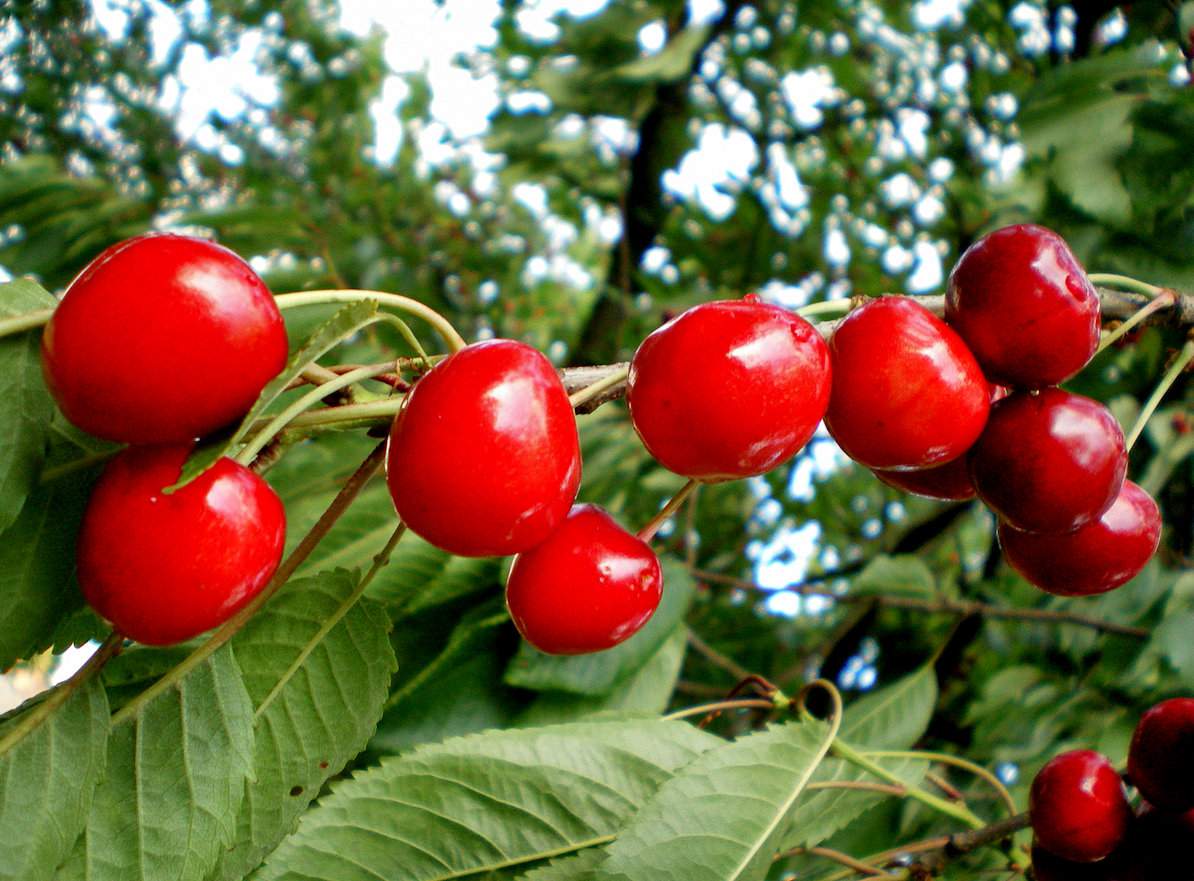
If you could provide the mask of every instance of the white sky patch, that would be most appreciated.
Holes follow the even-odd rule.
[[[809,129],[819,126],[824,118],[821,106],[832,103],[834,96],[834,80],[828,69],[822,67],[786,74],[781,81],[781,91],[795,123],[802,128]]]
[[[755,565],[755,582],[764,590],[780,590],[802,581],[807,574],[810,562],[816,557],[821,531],[820,523],[811,520],[800,527],[780,526],[762,548]]]
[[[932,30],[944,27],[956,28],[962,25],[965,20],[965,10],[970,5],[969,0],[921,0],[913,5],[913,21],[920,30]]]
[[[643,52],[649,55],[655,54],[662,50],[666,42],[666,29],[663,21],[657,20],[644,25],[639,31],[637,37],[639,45]]]
[[[758,154],[753,140],[748,133],[738,128],[728,128],[718,122],[702,128],[697,146],[683,157],[678,169],[665,172],[663,176],[664,187],[679,196],[699,202],[708,215],[716,219],[724,219],[734,210],[735,198],[724,190],[743,184],[758,161]]]
[[[915,262],[915,267],[913,271],[908,277],[906,283],[909,294],[923,293],[935,289],[940,286],[944,278],[942,259],[937,249],[931,242],[921,241],[915,244],[913,248],[913,255]]]

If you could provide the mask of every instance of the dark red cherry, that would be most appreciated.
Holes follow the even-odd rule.
[[[1147,801],[1164,811],[1182,813],[1194,809],[1194,698],[1178,698],[1165,701],[1154,706],[1141,717],[1130,745],[1128,765],[1128,774],[1132,783]]]
[[[48,387],[64,415],[75,425],[101,438],[132,443],[185,442],[209,433],[245,415],[265,385],[285,366],[288,345],[284,323],[270,291],[247,263],[232,252],[212,242],[186,236],[149,234],[124,241],[104,251],[72,282],[46,328],[42,342],[42,366]]]
[[[1102,516],[1070,533],[1058,534],[1028,533],[1001,522],[998,528],[999,540],[1007,560],[1025,579],[1046,592],[1063,596],[1082,596],[1098,594],[1114,589],[1137,575],[1152,557],[1159,544],[1161,525],[1160,511],[1150,495],[1133,482],[1125,480],[1115,501]]]
[[[648,450],[662,465],[679,474],[709,482],[764,474],[790,458],[807,443],[825,412],[830,392],[830,369],[827,348],[819,333],[802,317],[750,297],[739,300],[710,302],[693,307],[650,334],[639,347],[631,364],[627,396],[634,427]]]
[[[1048,388],[1035,393],[1018,392],[994,405],[986,428],[970,455],[971,473],[979,498],[1007,522],[1021,531],[1066,533],[1098,519],[1113,504],[1123,484],[1127,463],[1123,432],[1109,410],[1099,402],[1056,388]]]
[[[265,585],[279,564],[285,537],[285,512],[277,495],[262,478],[228,458],[222,458],[194,481],[169,495],[162,492],[179,478],[190,444],[127,448],[110,461],[96,484],[85,513],[77,547],[78,577],[85,599],[123,635],[146,644],[165,645],[180,642],[221,624],[249,602]]]
[[[582,654],[611,648],[633,635],[649,620],[659,603],[662,591],[662,575],[659,560],[647,544],[621,527],[609,514],[594,505],[576,505],[556,530],[541,544],[515,557],[506,586],[506,603],[512,618],[523,637],[542,652],[564,655]]]
[[[1046,764],[1034,778],[1030,792],[1031,822],[1037,844],[1054,855],[1067,860],[1085,863],[1103,859],[1112,853],[1126,837],[1132,815],[1119,774],[1105,756],[1089,750],[1075,750],[1058,755]]]
[[[886,470],[876,469],[872,472],[885,484],[912,494],[933,499],[949,501],[963,501],[976,497],[965,455],[960,457],[944,464],[932,468],[917,470]]]
[[[988,377],[1002,384],[1033,388],[1058,384],[1078,372],[1092,357],[1099,341],[1100,307],[1097,293],[1064,240],[1050,229],[1025,224],[1005,227],[978,239],[960,258],[950,276],[946,297],[946,319],[968,344]]]
[[[852,312],[837,328],[830,341],[834,382],[825,424],[842,449],[855,460],[873,469],[921,469],[943,464],[961,456],[981,434],[989,410],[988,385],[972,355],[954,331],[916,301],[906,297],[880,297]]]
[[[411,530],[443,550],[463,556],[502,556],[523,551],[543,541],[566,515],[575,498],[581,475],[579,440],[573,410],[557,372],[545,356],[527,344],[501,339],[472,344],[439,363],[416,383],[391,431],[387,456],[387,480],[398,514]]]

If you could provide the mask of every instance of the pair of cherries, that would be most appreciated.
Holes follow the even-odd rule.
[[[1074,750],[1055,757],[1037,773],[1030,791],[1030,814],[1035,839],[1033,865],[1038,881],[1147,881],[1188,878],[1189,860],[1180,858],[1187,850],[1194,831],[1194,698],[1176,698],[1155,705],[1141,717],[1129,747],[1128,777],[1142,797],[1142,809],[1137,816],[1129,803],[1119,773],[1105,756],[1091,750]]]
[[[1055,387],[1087,364],[1097,349],[1100,317],[1098,295],[1063,239],[1040,226],[1020,225],[1000,229],[980,239],[960,257],[949,279],[944,322],[910,298],[886,297],[867,303],[844,320],[831,338],[836,382],[825,423],[844,451],[893,486],[933,498],[959,501],[977,496],[1000,517],[999,539],[1010,564],[1039,588],[1060,595],[1091,595],[1115,588],[1142,570],[1159,543],[1160,518],[1156,503],[1137,485],[1125,479],[1127,460],[1122,430],[1103,404]]]

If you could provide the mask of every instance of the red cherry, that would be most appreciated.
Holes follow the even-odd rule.
[[[472,344],[439,363],[416,383],[390,433],[387,461],[387,480],[398,514],[412,531],[443,550],[462,556],[502,556],[526,550],[546,538],[567,513],[576,495],[581,475],[579,442],[574,413],[559,376],[545,356],[525,343],[501,339]]]
[[[852,312],[838,327],[830,341],[834,381],[825,425],[848,456],[873,469],[921,469],[943,464],[961,456],[981,434],[989,410],[988,385],[972,355],[955,332],[916,301],[906,297],[880,297]]]
[[[1159,545],[1161,522],[1159,509],[1150,495],[1133,482],[1125,480],[1115,501],[1102,516],[1070,533],[1058,534],[1028,533],[1001,522],[998,528],[999,541],[1010,565],[1028,581],[1048,593],[1063,596],[1083,596],[1103,593],[1118,587],[1137,575],[1152,557]]]
[[[928,498],[947,501],[962,501],[974,498],[975,493],[966,458],[962,456],[949,462],[932,468],[917,470],[888,470],[874,469],[873,473],[885,484],[912,494]]]
[[[633,358],[628,383],[627,398],[634,426],[648,451],[667,468],[679,474],[711,482],[763,474],[792,457],[809,440],[825,411],[831,389],[828,350],[819,333],[804,319],[782,308],[751,299],[716,301],[692,307],[645,338]]]
[[[78,577],[85,599],[123,635],[149,645],[166,645],[182,641],[217,626],[237,612],[263,588],[279,564],[285,539],[285,511],[277,495],[262,478],[230,459],[223,458],[188,485],[168,495],[161,490],[177,481],[190,444],[128,448],[110,461],[95,486],[84,517],[77,548]]]
[[[979,498],[1011,525],[1024,531],[1065,533],[1098,519],[1113,504],[1122,486],[1127,464],[1123,432],[1108,409],[1096,401],[1056,388],[1047,388],[1038,393],[1018,392],[994,405],[986,428],[970,455],[971,473]]]
[[[1030,811],[1033,831],[1040,847],[1063,859],[1085,863],[1103,859],[1112,853],[1126,837],[1132,813],[1119,775],[1108,759],[1099,753],[1087,750],[1075,750],[1056,756],[1040,770],[1033,781],[1030,792]]]
[[[1091,360],[1099,341],[1100,307],[1097,293],[1064,240],[1054,232],[1039,226],[1026,224],[1005,227],[980,238],[962,255],[951,273],[946,293],[946,319],[966,341],[988,377],[1004,384],[1033,388],[1058,384],[1078,372]]]
[[[42,366],[48,387],[65,416],[75,425],[101,438],[134,443],[184,442],[205,435],[241,417],[286,362],[288,344],[283,320],[270,292],[248,264],[231,251],[209,241],[179,235],[149,234],[124,241],[104,251],[72,282],[46,328],[42,343]]]
[[[543,543],[515,557],[507,582],[506,601],[511,616],[524,639],[547,654],[571,655],[606,650],[631,637],[649,620],[659,603],[662,591],[662,571],[657,557],[646,543],[622,528],[608,513],[596,506],[585,504],[575,506],[560,525]]]
[[[1169,812],[1181,813],[1194,809],[1194,698],[1176,698],[1155,705],[1142,716],[1134,733],[1129,750],[1128,772],[1131,782],[1152,805]]]

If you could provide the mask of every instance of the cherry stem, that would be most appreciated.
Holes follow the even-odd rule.
[[[614,371],[605,377],[575,392],[569,396],[569,401],[574,410],[581,406],[598,397],[607,391],[618,386],[627,379],[629,372],[629,367],[625,366]]]
[[[1103,285],[1122,289],[1154,297],[1160,294],[1164,289],[1158,286],[1147,283],[1129,276],[1107,273],[1093,273],[1086,276],[1092,285]]]
[[[828,314],[835,315],[851,311],[855,305],[852,299],[848,298],[817,302],[806,305],[795,310],[796,314],[806,318],[812,316],[816,316]]]
[[[279,309],[284,310],[301,306],[331,303],[355,302],[365,300],[375,300],[382,304],[421,318],[434,328],[444,340],[451,352],[459,351],[467,345],[466,341],[446,318],[430,307],[416,300],[402,295],[384,292],[355,289],[340,290],[321,290],[290,293],[277,295],[275,301]]]
[[[112,718],[113,727],[137,715],[141,707],[171,687],[230,640],[247,622],[288,580],[314,550],[380,468],[385,458],[386,442],[379,443],[346,482],[324,512],[287,558],[280,565],[264,588],[251,601],[214,631],[210,637],[182,661],[154,683],[122,707]]]
[[[644,542],[648,543],[653,539],[660,528],[680,507],[693,493],[701,483],[696,478],[690,478],[687,482],[664,506],[651,520],[638,531],[637,537]]]
[[[0,758],[17,746],[33,732],[76,692],[79,687],[94,675],[121,649],[125,638],[117,632],[113,631],[82,667],[63,683],[53,690],[37,705],[25,715],[0,740]]]
[[[6,319],[0,320],[0,338],[43,326],[49,321],[55,310],[51,309],[44,309],[18,315]]]
[[[958,768],[980,778],[993,788],[1011,815],[1015,815],[1018,810],[1014,800],[1002,782],[993,774],[981,766],[966,759],[945,753],[916,751],[867,751],[865,755],[872,758],[898,758],[921,759]]]
[[[820,846],[807,848],[798,848],[785,852],[781,857],[799,856],[804,855],[821,857],[847,867],[853,870],[842,877],[851,877],[855,875],[864,875],[874,879],[883,879],[883,881],[893,881],[907,878],[906,871],[902,870],[898,873],[889,873],[868,861],[860,860],[840,851]],[[818,784],[814,784],[807,787],[811,789]]]
[[[1171,290],[1164,290],[1153,299],[1113,330],[1105,334],[1100,341],[1095,353],[1098,354],[1117,341],[1150,316],[1177,303],[1177,295]]]
[[[740,699],[724,700],[708,704],[691,707],[677,711],[662,717],[665,721],[680,720],[694,716],[705,715],[736,709],[763,709],[772,710],[776,709],[774,701],[757,698],[744,698]]]
[[[1134,425],[1125,439],[1126,450],[1130,451],[1140,436],[1165,395],[1176,381],[1179,376],[1194,359],[1194,339],[1189,339],[1176,359],[1164,375],[1143,407]]]

